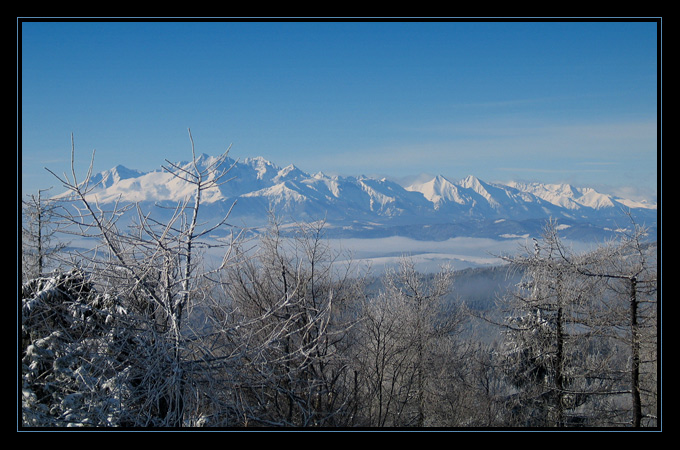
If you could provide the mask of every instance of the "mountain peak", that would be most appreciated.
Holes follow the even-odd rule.
[[[469,189],[474,189],[482,185],[481,181],[476,177],[472,175],[468,175],[468,176],[461,180],[459,183],[462,187]]]
[[[253,168],[257,171],[257,179],[263,179],[269,175],[274,176],[279,172],[280,168],[268,160],[261,156],[254,157],[249,157],[244,160],[244,164],[249,166]]]
[[[109,187],[123,180],[137,177],[143,175],[143,173],[137,170],[128,168],[122,165],[117,165],[112,168],[99,173],[93,176],[91,180],[91,185],[100,185],[105,188]]]
[[[572,210],[587,207],[597,210],[614,206],[614,199],[609,195],[600,193],[592,188],[578,188],[566,183],[556,184],[528,183],[510,182],[508,185],[523,191],[528,192],[550,203]]]
[[[260,163],[268,165],[273,165],[271,162],[262,156],[256,156],[252,157],[246,157],[244,161],[246,163],[251,163],[255,162],[256,163]]]
[[[282,168],[259,156],[235,162],[229,176],[231,180],[210,191],[205,197],[206,210],[215,205],[215,211],[222,211],[224,202],[231,204],[238,199],[238,205],[232,213],[254,221],[266,216],[267,209],[273,205],[280,209],[277,213],[290,215],[298,220],[325,218],[342,229],[353,230],[361,223],[384,224],[446,224],[457,229],[474,229],[461,224],[467,220],[489,220],[493,223],[513,224],[551,217],[570,221],[583,220],[589,228],[596,222],[610,219],[619,213],[618,205],[628,205],[644,216],[643,221],[655,223],[655,207],[644,206],[602,194],[590,188],[576,188],[569,185],[554,185],[535,183],[486,183],[472,174],[455,183],[440,174],[425,181],[403,186],[384,178],[361,176],[327,176],[320,172],[310,175],[291,164]],[[102,204],[120,199],[133,202],[171,202],[180,201],[194,194],[192,185],[163,171],[143,173],[120,165],[92,177],[101,182],[92,193]],[[197,158],[203,166],[217,159],[203,153]],[[504,234],[522,234],[514,231],[510,233],[504,228]]]
[[[422,193],[426,199],[433,203],[437,209],[443,202],[450,201],[462,204],[465,200],[461,197],[455,184],[451,182],[442,175],[438,175],[428,181],[423,183],[415,183],[405,188],[408,190]]]

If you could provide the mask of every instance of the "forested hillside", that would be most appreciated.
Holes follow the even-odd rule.
[[[216,172],[220,159],[211,166],[191,169],[169,166],[168,172],[194,186],[194,194],[160,219],[130,203],[105,212],[88,200],[89,179],[58,177],[72,192],[69,205],[34,197],[25,202],[22,241],[20,423],[22,427],[318,427],[341,428],[421,427],[461,428],[484,427],[659,427],[656,243],[645,241],[645,229],[633,223],[632,232],[584,253],[573,252],[560,240],[558,223],[547,220],[542,238],[518,254],[505,256],[505,267],[457,272],[443,266],[437,274],[419,274],[408,257],[376,279],[351,263],[340,262],[325,241],[323,222],[303,223],[284,233],[274,213],[268,229],[254,241],[224,219],[207,225],[200,219],[202,194],[229,179],[228,173]],[[84,252],[66,249],[68,233],[96,244]],[[125,210],[137,216],[132,226],[118,227],[117,220]],[[221,263],[211,264],[202,255],[221,251]],[[208,238],[215,229],[230,231],[219,242]]]

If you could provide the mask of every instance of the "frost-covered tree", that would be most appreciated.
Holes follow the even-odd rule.
[[[626,412],[631,415],[633,426],[640,426],[639,376],[640,344],[639,321],[651,326],[655,302],[652,298],[655,277],[650,258],[640,241],[642,234],[637,231],[634,239],[624,238],[580,255],[572,251],[559,239],[556,222],[552,221],[546,225],[542,239],[526,250],[526,254],[507,259],[522,269],[524,277],[508,304],[510,312],[506,325],[506,373],[518,392],[509,400],[520,425],[545,426],[574,426],[579,425],[602,426],[621,425]],[[644,309],[648,317],[642,318],[637,308],[640,304],[634,293],[637,277],[644,273],[650,296]],[[627,392],[631,393],[631,403],[621,402]],[[629,288],[621,291],[621,282]]]
[[[422,426],[451,425],[446,418],[452,412],[442,407],[452,386],[450,375],[455,373],[460,354],[457,345],[457,333],[464,318],[463,311],[446,302],[446,296],[450,291],[454,272],[446,267],[432,277],[417,273],[412,259],[404,257],[398,267],[388,269],[383,278],[383,288],[377,297],[369,297],[364,300],[360,313],[360,322],[357,329],[360,346],[356,356],[363,386],[364,406],[363,412],[364,420],[372,426]]]
[[[596,281],[604,286],[605,292],[588,320],[591,324],[609,329],[609,337],[624,349],[627,360],[619,372],[624,376],[629,403],[613,409],[622,413],[623,420],[612,414],[611,423],[630,425],[634,427],[653,426],[657,423],[657,388],[658,382],[657,361],[657,288],[657,243],[646,241],[647,232],[645,228],[637,224],[629,213],[630,227],[620,232],[619,238],[577,257],[567,256],[563,258],[581,277]]]
[[[129,388],[122,376],[129,368],[127,362],[119,359],[120,343],[126,340],[129,330],[124,322],[126,312],[117,299],[96,291],[93,284],[82,271],[75,270],[32,279],[22,285],[21,338],[21,385],[22,425],[31,427],[98,426],[119,426],[124,404],[123,391]]]
[[[43,193],[48,190],[39,190],[37,195],[31,195],[22,201],[22,281],[28,281],[29,279],[43,276],[48,268],[53,269],[56,256],[66,245],[57,241],[56,236],[58,228],[55,220],[57,216],[56,211],[59,206],[56,200],[43,198]]]
[[[225,342],[224,353],[241,356],[234,360],[233,374],[225,383],[223,391],[230,395],[241,426],[292,426],[296,427],[341,426],[348,424],[351,400],[351,376],[343,349],[347,344],[347,331],[353,322],[348,310],[359,292],[351,267],[337,263],[335,255],[323,238],[324,223],[301,224],[289,233],[284,232],[274,217],[269,227],[258,239],[257,247],[250,252],[239,248],[238,263],[222,272],[225,300],[230,306],[229,314],[223,317],[233,325],[221,328],[231,331],[220,336]]]
[[[143,211],[137,204],[115,205],[105,212],[90,195],[96,187],[92,182],[92,162],[84,179],[79,180],[72,164],[71,177],[55,175],[69,191],[71,203],[60,217],[67,226],[62,229],[92,243],[92,249],[72,255],[103,295],[118,299],[129,314],[127,328],[135,332],[122,341],[118,354],[126,360],[126,370],[119,375],[125,378],[120,424],[128,426],[156,426],[177,427],[191,423],[189,399],[195,399],[198,385],[191,380],[196,357],[192,352],[201,346],[188,316],[202,300],[209,274],[198,263],[200,248],[210,245],[201,239],[216,228],[226,226],[226,218],[207,228],[199,220],[199,213],[205,192],[218,187],[226,181],[225,176],[231,166],[222,167],[228,151],[207,167],[199,165],[190,132],[192,160],[188,166],[169,165],[166,170],[192,187],[193,193],[174,207],[168,220],[160,221],[151,211]],[[120,218],[134,216],[131,226],[119,227]],[[72,162],[75,151],[72,139]]]
[[[583,403],[584,397],[573,390],[576,362],[585,338],[581,336],[585,331],[578,328],[578,316],[587,315],[587,302],[594,293],[590,291],[591,286],[579,286],[574,283],[569,269],[561,264],[557,254],[559,242],[555,240],[554,229],[550,224],[546,229],[543,242],[535,241],[534,252],[525,258],[515,258],[514,263],[523,267],[524,278],[513,300],[514,312],[508,318],[506,337],[507,375],[519,391],[513,406],[516,415],[524,421],[523,425],[536,426],[565,426],[575,420],[573,411]]]

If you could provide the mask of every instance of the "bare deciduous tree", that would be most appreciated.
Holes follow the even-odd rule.
[[[441,425],[441,399],[445,397],[445,389],[440,383],[453,373],[460,353],[457,347],[457,332],[465,317],[463,310],[445,302],[445,297],[450,291],[454,271],[445,267],[430,279],[417,272],[412,259],[403,257],[397,269],[388,269],[384,275],[383,284],[384,288],[376,298],[366,298],[360,313],[360,351],[357,356],[364,384],[365,408],[364,414],[370,426],[424,426]]]
[[[342,267],[323,238],[323,223],[303,224],[294,229],[292,235],[284,233],[274,217],[269,228],[258,239],[257,249],[250,253],[245,250],[238,252],[240,263],[223,272],[226,299],[230,305],[231,332],[224,336],[231,344],[230,354],[240,354],[238,369],[228,389],[234,394],[235,404],[242,425],[263,426],[341,426],[348,422],[348,406],[352,399],[347,384],[351,379],[342,349],[347,345],[347,331],[354,320],[347,313],[359,290],[351,266]]]
[[[193,334],[186,316],[187,310],[199,299],[201,282],[207,274],[198,271],[195,255],[201,246],[214,245],[202,242],[202,238],[216,228],[225,225],[227,217],[208,228],[199,223],[199,211],[205,193],[219,187],[230,167],[223,167],[228,151],[207,166],[199,165],[194,149],[194,143],[189,132],[193,160],[186,166],[170,164],[166,171],[194,188],[191,196],[178,203],[168,220],[161,222],[148,212],[143,212],[138,205],[114,205],[112,211],[102,211],[93,192],[96,186],[91,183],[92,163],[83,181],[79,183],[73,164],[75,151],[72,139],[72,166],[71,177],[55,175],[70,192],[73,210],[67,211],[60,217],[68,227],[64,229],[94,243],[92,251],[78,255],[78,262],[98,283],[98,289],[124,301],[125,306],[134,317],[125,317],[137,334],[127,342],[128,348],[120,350],[130,356],[125,384],[127,411],[123,424],[179,427],[186,423],[185,409],[193,385],[186,370],[191,364],[188,343]],[[136,219],[127,231],[118,227],[119,220],[127,214],[136,212]]]
[[[22,200],[22,282],[30,279],[43,276],[50,262],[54,262],[56,256],[66,245],[57,241],[56,236],[58,229],[55,221],[58,204],[56,200],[43,198],[43,193],[50,189],[38,191],[37,195],[30,195],[26,200]]]

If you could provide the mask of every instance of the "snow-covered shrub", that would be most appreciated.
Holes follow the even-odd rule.
[[[115,299],[97,292],[82,271],[73,270],[66,273],[59,273],[49,277],[32,279],[22,286],[22,425],[43,427],[58,426],[107,426],[116,425],[120,401],[117,397],[116,379],[122,364],[116,360],[116,335],[120,333],[116,328],[116,319],[124,312]]]

